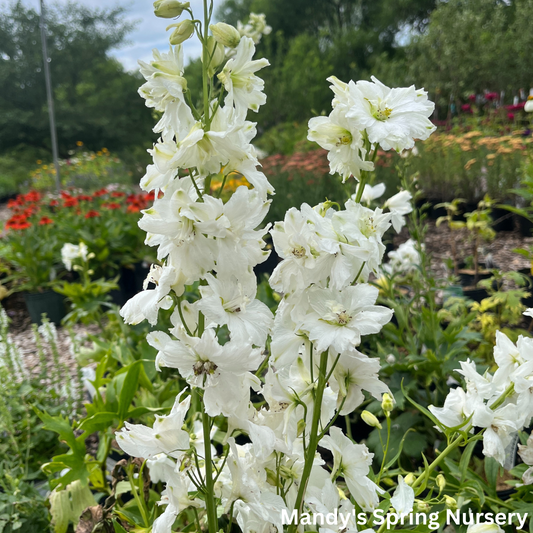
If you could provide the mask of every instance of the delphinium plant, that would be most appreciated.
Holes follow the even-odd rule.
[[[410,195],[403,194],[389,204],[389,211],[365,209],[360,202],[378,148],[401,150],[414,146],[414,137],[426,139],[435,128],[428,119],[433,107],[425,92],[414,88],[390,89],[376,80],[348,84],[330,78],[335,95],[333,113],[310,120],[309,137],[327,150],[332,174],[339,173],[344,181],[353,176],[362,183],[354,199],[343,208],[327,203],[290,209],[270,232],[281,261],[270,279],[271,287],[283,294],[275,319],[269,309],[257,299],[253,267],[267,258],[263,238],[269,228],[258,229],[269,207],[268,193],[274,193],[258,164],[251,142],[256,126],[246,120],[247,113],[265,103],[263,83],[254,73],[269,64],[266,59],[253,60],[254,42],[225,23],[210,25],[212,4],[204,1],[204,20],[195,18],[188,3],[156,1],[156,15],[184,17],[173,29],[169,54],[158,53],[150,64],[141,63],[141,70],[147,81],[140,91],[148,105],[163,113],[155,131],[162,135],[152,151],[154,162],[140,184],[146,190],[156,190],[154,205],[145,211],[139,225],[147,231],[147,243],[157,247],[161,266],[154,266],[147,280],[155,284],[128,302],[121,312],[127,322],[158,324],[158,309],[173,309],[171,330],[150,333],[147,341],[158,350],[157,367],[175,368],[189,386],[180,393],[169,416],[159,417],[153,428],[125,423],[116,441],[130,456],[145,458],[147,467],[166,485],[161,501],[163,513],[154,520],[153,531],[170,531],[178,515],[183,524],[218,532],[222,523],[238,524],[242,531],[283,531],[283,516],[300,516],[311,509],[332,508],[342,504],[335,483],[343,475],[352,499],[343,499],[342,509],[370,511],[378,506],[382,491],[370,474],[371,455],[365,445],[355,444],[334,423],[338,416],[355,411],[364,399],[364,390],[380,399],[389,388],[378,379],[379,363],[356,350],[363,336],[376,333],[391,319],[392,310],[375,304],[379,290],[367,283],[372,272],[378,272],[385,249],[382,234],[393,224],[401,228]],[[181,42],[196,33],[202,44],[203,88],[202,108],[195,108],[183,77]],[[222,188],[211,194],[212,175],[242,173],[252,187],[239,187],[225,203],[220,198]],[[147,527],[160,511],[141,501],[142,521],[139,526]],[[319,444],[335,456],[332,470],[325,465],[316,452]],[[189,302],[184,297],[185,287],[199,284],[199,298]],[[386,413],[392,408],[392,400],[386,402]]]
[[[193,14],[188,1],[156,0],[156,16],[183,19],[172,24],[169,53],[154,51],[154,61],[140,64],[146,81],[139,92],[161,116],[154,130],[161,135],[151,152],[154,159],[140,185],[155,194],[153,206],[143,211],[139,226],[147,232],[146,243],[156,248],[159,264],[152,267],[144,289],[120,310],[125,321],[134,325],[146,320],[155,328],[146,339],[157,351],[155,367],[181,386],[168,415],[157,414],[152,425],[131,422],[139,406],[130,406],[147,360],[137,360],[114,376],[116,386],[101,393],[106,364],[96,367],[95,401],[108,407],[83,423],[86,434],[105,425],[107,436],[96,460],[85,460],[84,434],[77,438],[71,427],[59,429],[73,450],[54,465],[56,491],[76,480],[77,470],[65,466],[84,464],[83,484],[97,473],[108,497],[82,515],[99,515],[99,528],[166,533],[172,531],[271,533],[306,531],[356,532],[363,526],[378,531],[422,524],[420,531],[441,527],[447,519],[441,510],[474,509],[501,507],[494,493],[499,464],[506,464],[506,447],[532,416],[529,386],[533,353],[528,339],[519,339],[516,346],[497,336],[495,373],[481,375],[470,360],[461,364],[466,386],[449,391],[443,407],[424,408],[401,387],[403,405],[409,402],[436,426],[441,438],[420,462],[408,464],[400,457],[405,435],[394,454],[390,448],[395,403],[387,384],[379,378],[380,360],[366,355],[364,342],[380,332],[393,316],[391,308],[377,304],[379,290],[370,280],[380,274],[384,251],[383,235],[391,226],[400,231],[411,209],[411,194],[404,189],[376,209],[363,206],[361,201],[379,150],[400,152],[414,146],[414,138],[426,139],[435,129],[429,119],[434,107],[423,90],[412,87],[392,89],[375,80],[344,83],[332,76],[333,112],[310,120],[308,137],[328,152],[330,172],[359,182],[354,196],[341,206],[330,201],[293,208],[272,228],[262,225],[274,190],[260,169],[252,143],[256,129],[246,117],[267,101],[257,72],[268,65],[267,59],[253,59],[257,38],[224,23],[211,24],[213,1],[204,0],[201,20]],[[374,414],[364,411],[359,414],[368,425],[385,429],[380,461],[342,429],[339,418],[359,411],[368,396],[380,405]],[[281,300],[275,314],[258,298],[254,268],[268,257],[263,239],[269,230],[280,261],[269,281]],[[190,94],[184,74],[182,42],[196,34],[202,44],[203,92],[200,98]],[[489,459],[486,481],[470,469],[469,458],[480,439]],[[115,443],[129,456],[108,473],[106,457]],[[226,195],[225,182],[242,174],[249,183]],[[416,246],[422,274],[428,265],[418,238]],[[456,453],[465,446],[465,460]]]

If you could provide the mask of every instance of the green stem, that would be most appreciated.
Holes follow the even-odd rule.
[[[390,416],[387,416],[387,439],[382,462],[379,474],[376,483],[379,485],[380,480],[383,473],[384,468],[389,448],[390,441],[391,427],[391,423]],[[381,437],[381,432],[380,435]]]
[[[304,497],[311,472],[319,440],[319,426],[323,396],[326,384],[326,375],[327,369],[328,351],[324,351],[321,355],[318,381],[314,399],[313,416],[311,428],[309,445],[307,447],[304,467],[294,509],[298,511],[298,517],[300,516],[303,508]],[[293,524],[288,528],[288,533],[294,533],[299,525]]]
[[[361,179],[358,186],[357,191],[355,202],[360,203],[365,186],[367,181],[366,172],[361,172]]]
[[[218,524],[214,491],[213,468],[211,455],[210,424],[210,418],[207,413],[203,412],[202,417],[203,427],[205,458],[205,482],[206,488],[205,499],[208,522],[208,529],[209,533],[217,533],[218,529]]]
[[[133,495],[138,507],[142,517],[145,527],[149,527],[149,522],[147,512],[145,507],[145,503],[140,497],[137,491],[137,488],[134,481],[133,476],[133,470],[130,465],[127,471],[128,473],[128,477]]]
[[[203,37],[204,39],[202,44],[203,48],[202,52],[203,56],[203,66],[202,70],[203,90],[204,117],[205,129],[209,129],[210,120],[209,113],[209,93],[208,89],[209,83],[208,75],[209,59],[209,55],[207,46],[209,27],[209,21],[208,0],[203,0],[204,12],[204,33]]]
[[[429,479],[429,474],[455,449],[463,442],[463,435],[459,435],[455,440],[451,442],[443,452],[427,467],[424,473],[415,480],[411,486],[414,490],[418,486],[423,479]]]

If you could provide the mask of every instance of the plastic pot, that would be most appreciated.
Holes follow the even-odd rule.
[[[496,232],[509,231],[513,231],[515,228],[515,223],[513,213],[505,209],[496,207],[491,209],[491,217],[493,220],[492,227]]]
[[[64,303],[64,296],[53,291],[47,291],[40,293],[23,293],[24,300],[32,322],[41,326],[42,320],[42,314],[46,313],[48,319],[55,324],[59,325],[66,314],[66,309]]]

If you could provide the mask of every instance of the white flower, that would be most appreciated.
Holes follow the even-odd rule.
[[[494,523],[479,523],[475,524],[469,525],[467,529],[467,533],[505,533],[503,529],[498,525]]]
[[[269,65],[269,61],[266,59],[252,60],[255,50],[254,41],[248,37],[244,36],[237,47],[235,57],[228,60],[222,71],[218,76],[224,87],[228,93],[224,102],[228,106],[234,105],[238,116],[244,118],[248,110],[251,109],[257,112],[260,106],[266,104],[266,95],[262,92],[264,87],[264,81],[255,75],[255,72]]]
[[[156,368],[165,367],[178,369],[181,375],[190,385],[204,389],[203,401],[207,413],[211,416],[223,415],[230,416],[240,409],[247,409],[251,387],[258,388],[261,382],[250,372],[257,370],[264,357],[260,349],[252,349],[250,345],[231,341],[222,346],[219,344],[213,329],[206,329],[201,338],[188,336],[184,331],[180,336],[181,340],[173,340],[165,333],[160,331],[152,332],[147,337],[148,343],[159,351],[156,358]]]
[[[135,325],[146,319],[154,326],[157,322],[159,309],[169,309],[172,304],[172,299],[168,294],[178,283],[178,277],[176,271],[173,267],[152,265],[149,273],[143,285],[144,290],[132,297],[120,310],[120,314],[124,319],[126,323]],[[146,289],[149,282],[155,283],[156,289]]]
[[[172,533],[172,528],[177,516],[180,512],[188,507],[192,506],[198,508],[204,504],[199,500],[191,500],[188,494],[194,492],[195,487],[185,472],[171,472],[166,480],[166,487],[161,494],[161,499],[158,505],[166,505],[165,511],[153,522],[152,533]]]
[[[340,290],[313,288],[309,290],[308,295],[310,308],[302,324],[302,329],[307,330],[309,339],[314,342],[317,351],[321,352],[331,347],[336,352],[341,353],[352,350],[361,343],[361,336],[376,333],[391,319],[393,312],[388,308],[375,305],[379,290],[367,284],[360,284]]]
[[[376,508],[379,502],[378,494],[383,492],[378,486],[367,477],[368,475],[374,454],[370,453],[365,445],[359,444],[355,444],[343,434],[341,429],[334,426],[329,429],[329,434],[322,439],[321,446],[329,450],[333,453],[334,464],[333,466],[332,477],[343,476],[351,495],[362,509],[367,512],[371,511]]]
[[[411,192],[403,190],[390,198],[385,202],[384,207],[389,209],[392,215],[391,220],[393,227],[398,234],[406,222],[404,216],[412,212],[413,208],[410,202],[412,198]]]
[[[444,406],[441,408],[430,405],[428,409],[444,426],[449,428],[458,426],[464,422],[472,412],[472,398],[468,398],[466,393],[462,388],[458,387],[450,391],[445,399]]]
[[[372,187],[370,184],[365,184],[361,198],[361,202],[369,204],[374,200],[381,197],[384,193],[386,189],[385,183],[380,183]],[[357,194],[358,190],[361,185],[359,184],[356,192],[351,198],[355,201]]]
[[[65,243],[61,250],[61,255],[62,261],[66,269],[70,271],[72,270],[72,264],[75,259],[81,259],[86,262],[88,254],[88,249],[86,244],[80,241],[79,245],[75,245],[71,243]]]
[[[383,270],[392,275],[398,273],[403,274],[407,274],[416,270],[421,263],[421,257],[416,247],[416,242],[412,239],[410,239],[399,246],[397,250],[390,251],[388,255],[389,259],[389,263],[383,265]]]
[[[273,324],[273,317],[271,312],[265,304],[254,298],[257,289],[255,275],[251,273],[238,280],[235,276],[228,277],[224,276],[216,278],[210,274],[205,275],[209,286],[201,286],[200,290],[202,297],[198,302],[198,307],[204,314],[208,322],[207,327],[214,325],[227,325],[233,339],[246,343],[250,343],[260,346],[264,346],[268,334]]]
[[[396,512],[402,516],[410,514],[412,512],[414,503],[415,496],[413,488],[406,484],[401,474],[398,478],[398,485],[390,501]]]
[[[503,466],[505,462],[505,451],[519,427],[517,427],[518,414],[516,405],[509,404],[494,410],[486,406],[482,408],[478,406],[474,412],[473,423],[476,427],[486,428],[483,437],[483,454],[487,457],[493,457]]]
[[[161,453],[164,453],[178,460],[189,448],[189,437],[187,432],[181,429],[190,405],[191,397],[187,396],[184,401],[179,402],[185,391],[176,398],[173,408],[168,416],[162,416],[156,415],[156,420],[152,428],[139,424],[132,424],[125,421],[125,426],[121,431],[116,433],[116,439],[121,449],[133,457],[138,457],[146,459],[152,458]]]
[[[374,164],[370,161],[365,161],[366,152],[360,130],[351,122],[346,119],[343,109],[334,109],[328,117],[314,117],[309,122],[309,128],[308,139],[315,142],[328,151],[328,159],[330,163],[330,174],[340,173],[344,183],[352,174],[357,180],[360,176],[361,171],[370,171],[374,169]]]
[[[238,21],[237,29],[241,35],[251,38],[255,44],[258,44],[261,39],[262,35],[269,35],[272,30],[271,26],[267,25],[265,14],[260,14],[250,13],[249,21],[245,25],[240,21]]]
[[[342,401],[344,400],[344,404],[340,413],[341,417],[354,411],[364,400],[363,390],[370,392],[374,398],[381,401],[381,395],[386,392],[390,392],[388,386],[379,379],[380,364],[378,358],[369,358],[354,349],[354,355],[350,354],[342,354],[333,373],[331,381],[331,387],[333,391],[338,392],[337,407],[339,408]]]
[[[347,114],[347,118],[352,119],[360,130],[365,130],[371,143],[380,145],[383,150],[393,149],[399,152],[413,147],[415,139],[425,140],[436,128],[428,118],[433,112],[435,104],[427,99],[427,94],[423,89],[417,90],[412,86],[405,88],[389,88],[372,76],[372,82],[358,81],[355,85],[351,85],[349,91],[353,104]]]

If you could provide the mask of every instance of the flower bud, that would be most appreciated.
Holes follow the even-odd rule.
[[[230,48],[234,48],[240,43],[241,36],[238,30],[234,27],[228,24],[221,22],[213,25],[210,25],[210,29],[216,41],[222,45]]]
[[[416,478],[413,473],[409,473],[404,479],[404,481],[407,485],[411,486],[414,482]]]
[[[391,395],[387,393],[386,392],[383,396],[382,405],[382,409],[385,413],[387,417],[388,417],[391,411],[393,410],[394,406],[394,401]]]
[[[171,28],[175,28],[171,35],[169,39],[171,45],[177,45],[182,43],[188,39],[193,35],[194,31],[194,24],[189,18],[181,22],[169,25],[166,29],[167,31]]]
[[[157,17],[164,18],[173,18],[178,17],[182,14],[183,10],[190,7],[190,2],[180,2],[176,0],[156,0],[153,4],[154,12]]]
[[[428,513],[431,509],[430,505],[426,502],[421,500],[415,500],[415,505],[418,512]]]
[[[361,417],[366,424],[372,427],[376,427],[377,428],[382,429],[382,426],[376,416],[370,412],[366,410],[365,410],[361,413]]]
[[[457,509],[457,501],[452,497],[448,495],[444,495],[445,506],[452,510]]]
[[[436,478],[436,483],[439,489],[439,491],[442,491],[446,486],[446,481],[445,477],[441,474],[439,474]]]
[[[524,106],[524,111],[527,112],[533,112],[533,95],[529,95],[527,100]]]

